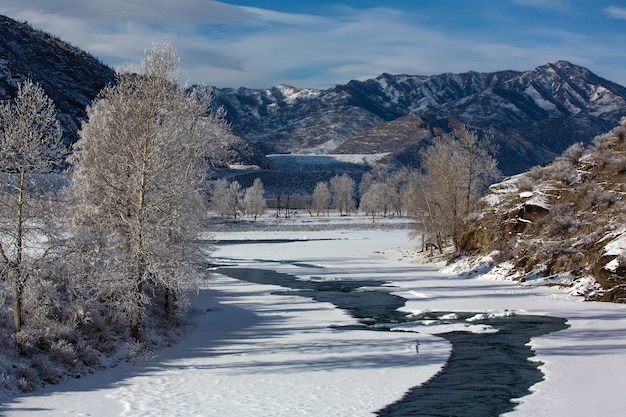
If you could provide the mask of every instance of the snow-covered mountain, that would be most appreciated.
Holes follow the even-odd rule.
[[[355,81],[322,90],[279,85],[268,89],[213,89],[213,107],[224,107],[237,139],[235,143],[219,144],[225,163],[272,167],[264,155],[280,153],[304,153],[313,154],[344,153],[387,154],[386,162],[415,165],[417,151],[434,137],[464,124],[492,133],[501,150],[498,156],[501,170],[506,174],[514,174],[551,160],[574,142],[589,143],[595,136],[612,129],[626,113],[626,88],[601,78],[586,69],[561,60],[525,72],[507,71],[484,73],[443,74],[431,76],[383,74],[373,80]],[[80,124],[85,118],[85,109],[97,95],[101,88],[115,79],[114,71],[89,54],[54,37],[6,17],[0,15],[0,100],[7,100],[14,96],[18,82],[28,77],[40,84],[56,104],[68,145],[75,141]]]
[[[442,74],[433,76],[387,75],[364,81],[354,81],[325,90],[303,89],[282,85],[264,90],[244,89],[214,89],[215,104],[224,107],[235,132],[250,141],[266,153],[373,153],[383,151],[397,154],[401,163],[410,163],[422,141],[464,123],[492,133],[501,150],[498,158],[504,174],[518,173],[535,165],[550,161],[570,145],[577,142],[589,143],[595,136],[612,129],[626,113],[626,88],[597,76],[587,69],[564,61],[559,61],[524,72],[508,71],[485,73]],[[407,122],[415,121],[415,132],[407,128]],[[420,120],[413,118],[397,120],[407,115],[417,115]],[[398,149],[398,140],[404,145]]]

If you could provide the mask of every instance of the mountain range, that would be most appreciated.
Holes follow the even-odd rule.
[[[573,143],[589,144],[594,137],[612,129],[626,113],[626,88],[596,75],[589,70],[565,61],[559,61],[526,71],[472,72],[426,76],[383,74],[374,79],[350,82],[327,89],[299,88],[281,85],[266,89],[230,88],[213,88],[212,109],[223,107],[234,134],[224,139],[226,146],[215,146],[224,150],[218,161],[223,165],[237,164],[272,169],[272,164],[265,154],[379,154],[382,162],[398,165],[419,165],[419,150],[441,134],[450,132],[464,124],[492,137],[499,148],[497,159],[504,174],[511,175],[550,161]],[[68,146],[77,139],[77,133],[86,116],[85,110],[103,86],[115,81],[115,71],[88,53],[24,23],[0,15],[0,100],[10,100],[15,94],[18,82],[28,77],[39,83],[55,102]]]
[[[492,136],[500,151],[497,157],[502,171],[508,175],[521,172],[533,166],[550,161],[573,143],[587,144],[596,136],[613,128],[626,113],[626,88],[596,75],[589,70],[565,61],[559,61],[524,72],[504,71],[489,73],[470,72],[459,74],[444,74],[431,76],[383,74],[377,78],[364,81],[354,81],[325,90],[305,89],[282,85],[263,90],[240,89],[214,89],[214,105],[224,107],[234,131],[267,153],[385,153],[387,163],[416,164],[418,159],[416,151],[431,142],[433,138],[465,124]]]

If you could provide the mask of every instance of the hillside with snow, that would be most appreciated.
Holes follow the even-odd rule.
[[[624,214],[626,210],[624,199],[626,189],[626,118],[607,134],[596,137],[590,147],[584,148],[580,145],[574,145],[552,163],[506,179],[500,183],[493,185],[479,203],[476,213],[468,220],[460,251],[470,255],[456,262],[466,268],[469,261],[475,272],[488,275],[494,271],[520,281],[568,287],[592,300],[622,302],[626,301],[626,231]]]

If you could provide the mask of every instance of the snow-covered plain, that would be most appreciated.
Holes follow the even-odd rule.
[[[0,405],[0,414],[11,416],[367,416],[402,397],[407,390],[425,382],[441,369],[450,355],[451,344],[436,333],[452,330],[444,321],[412,324],[392,332],[335,329],[331,326],[355,324],[357,320],[331,305],[300,296],[271,294],[280,287],[248,283],[217,274],[211,284],[192,299],[196,327],[181,343],[156,353],[149,362],[124,365],[24,395]],[[258,231],[217,233],[215,239],[259,241],[255,243],[236,243],[220,246],[214,256],[221,264],[270,269],[295,275],[302,279],[331,280],[381,280],[396,293],[407,299],[404,309],[416,313],[427,311],[468,311],[495,314],[541,314],[567,318],[570,328],[531,340],[546,379],[532,387],[532,394],[518,400],[518,407],[506,416],[622,416],[621,396],[626,384],[626,305],[584,302],[560,288],[521,286],[513,282],[475,277],[441,272],[441,264],[420,264],[410,255],[417,242],[410,240],[406,229],[350,230],[344,226],[343,230],[295,232]],[[471,323],[453,328],[471,331],[493,331],[487,327]],[[279,238],[282,243],[267,242]]]

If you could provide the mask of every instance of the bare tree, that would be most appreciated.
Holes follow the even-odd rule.
[[[328,215],[328,211],[330,206],[331,196],[329,188],[327,182],[318,182],[314,190],[313,195],[314,202],[316,210],[318,217],[322,213]]]
[[[230,183],[229,186],[226,199],[226,207],[227,213],[231,216],[236,219],[243,206],[243,197],[244,193],[239,182],[235,180]]]
[[[386,192],[386,184],[379,182],[374,182],[368,188],[361,198],[359,209],[367,215],[371,215],[373,222],[375,219],[376,215],[386,212],[386,203],[387,199]]]
[[[82,126],[75,156],[71,188],[75,203],[71,216],[73,239],[79,240],[101,267],[93,271],[93,279],[103,300],[122,312],[128,318],[132,337],[138,340],[146,305],[159,293],[164,295],[166,310],[171,301],[181,302],[186,288],[195,288],[204,271],[201,267],[202,248],[193,240],[206,210],[200,193],[206,172],[205,142],[224,127],[217,116],[206,115],[209,98],[203,91],[187,92],[176,84],[178,57],[171,44],[156,45],[144,56],[141,74],[120,73],[116,84],[103,90],[99,98],[88,110],[88,122]]]
[[[219,178],[213,186],[211,190],[211,207],[213,211],[220,216],[224,217],[228,215],[228,207],[227,205],[229,189],[229,185],[228,181],[224,178]]]
[[[262,215],[267,207],[265,198],[264,193],[264,189],[263,184],[260,178],[255,178],[253,185],[245,190],[244,197],[244,202],[247,214],[253,216],[255,221],[258,216]]]
[[[54,104],[46,95],[42,88],[30,80],[26,80],[18,85],[18,91],[14,103],[6,103],[0,106],[0,166],[4,173],[2,177],[3,183],[0,189],[0,209],[2,213],[2,222],[0,222],[0,260],[2,264],[2,276],[12,282],[14,295],[13,302],[13,313],[14,331],[18,332],[22,326],[22,307],[25,285],[28,278],[37,272],[35,261],[45,256],[46,250],[42,243],[49,239],[51,230],[42,226],[46,223],[47,205],[41,200],[46,191],[43,174],[49,173],[53,166],[63,160],[60,124],[56,118]]]
[[[338,175],[330,179],[330,188],[335,208],[339,211],[340,215],[349,215],[351,211],[355,211],[356,204],[353,196],[355,189],[355,182],[351,177],[346,174]]]
[[[436,246],[441,254],[443,248],[442,235],[444,228],[441,224],[438,224],[444,216],[437,211],[437,207],[430,200],[431,196],[426,191],[426,178],[421,172],[410,172],[404,190],[404,203],[407,207],[407,213],[416,219],[414,232],[412,234],[413,237],[420,237],[423,252],[428,248],[433,256],[433,250]]]
[[[488,138],[478,139],[476,132],[466,127],[462,127],[451,134],[436,139],[431,147],[427,148],[421,153],[422,159],[422,166],[426,172],[424,191],[431,206],[431,213],[439,218],[434,223],[445,223],[446,234],[451,238],[456,249],[463,220],[469,213],[477,199],[489,184],[500,176],[496,161],[491,155],[495,150]]]
[[[485,190],[490,183],[502,176],[497,166],[497,160],[491,155],[497,152],[497,148],[491,141],[490,137],[485,137],[479,139],[476,131],[464,126],[454,132],[462,149],[461,157],[459,161],[459,165],[464,177],[464,191],[463,202],[464,204],[463,219],[469,214],[475,203]]]

